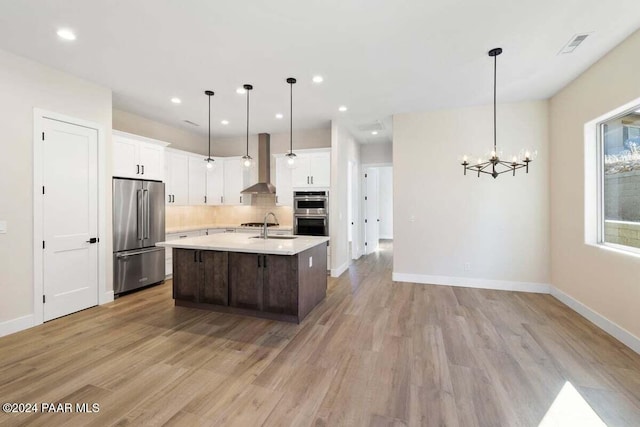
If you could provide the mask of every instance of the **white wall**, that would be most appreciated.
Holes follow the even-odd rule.
[[[97,123],[108,131],[111,127],[112,107],[110,90],[5,51],[0,51],[0,128],[3,134],[0,143],[0,219],[8,222],[8,233],[0,235],[0,331],[13,320],[33,314],[33,150],[33,129],[34,107]],[[112,290],[111,203],[110,184],[107,188],[106,212],[100,212],[106,219],[108,236],[100,236],[106,252],[107,287]],[[111,180],[111,133],[107,132],[107,169],[104,173],[109,184]]]
[[[527,148],[540,151],[539,159],[532,163],[529,175],[520,170],[515,177],[506,174],[494,179],[489,176],[465,176],[457,157],[466,152],[482,153],[492,150],[492,105],[431,112],[395,115],[393,126],[394,260],[394,279],[431,283],[502,286],[506,288],[545,290],[550,278],[548,144],[548,103],[543,101],[498,105],[498,147],[508,153]]]
[[[379,194],[378,198],[379,202],[379,217],[380,221],[379,226],[379,235],[381,239],[393,239],[393,168],[389,166],[378,168],[378,176]]]
[[[360,160],[359,144],[347,130],[336,122],[332,122],[331,131],[331,178],[330,201],[330,234],[331,274],[335,277],[340,275],[350,264],[348,234],[348,196],[348,185],[349,161],[354,162],[359,172]],[[353,239],[355,246],[355,251],[360,254],[362,250],[362,230],[357,221],[354,231]],[[355,180],[353,184],[357,195],[361,194],[359,180]],[[360,216],[358,211],[355,218]]]
[[[391,164],[393,161],[393,147],[391,143],[368,143],[364,144],[361,144],[360,151],[361,162],[363,165],[368,164]]]
[[[113,128],[119,130],[172,143],[169,147],[206,155],[208,151],[208,140],[207,135],[188,131],[170,126],[129,112],[113,109]],[[331,146],[331,128],[294,131],[293,137],[294,151],[298,149],[319,148],[326,148]],[[246,150],[246,137],[219,138],[213,133],[212,138],[212,155],[224,157],[245,155]],[[271,134],[271,154],[279,154],[289,152],[289,132],[277,134]],[[249,154],[256,159],[258,139],[257,134],[251,134],[249,141]]]
[[[550,162],[552,182],[551,190],[551,230],[552,242],[551,275],[553,285],[565,294],[634,335],[637,341],[640,337],[640,283],[638,279],[640,271],[640,257],[608,250],[585,243],[585,206],[593,205],[596,194],[585,187],[585,176],[595,177],[592,170],[585,169],[585,160],[593,161],[592,157],[585,159],[585,123],[640,97],[640,88],[638,84],[640,65],[640,32],[636,32],[550,100],[550,133],[551,143]],[[588,147],[590,156],[595,154],[593,148],[594,141],[590,141]],[[586,231],[595,232],[590,225]]]

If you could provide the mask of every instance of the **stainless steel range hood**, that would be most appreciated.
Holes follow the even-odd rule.
[[[276,194],[276,189],[274,185],[270,183],[270,166],[271,162],[270,145],[270,135],[265,133],[259,134],[258,149],[258,183],[255,184],[245,189],[240,193],[245,194]]]

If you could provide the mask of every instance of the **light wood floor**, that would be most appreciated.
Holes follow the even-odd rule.
[[[537,426],[567,381],[609,426],[640,425],[640,357],[549,296],[391,282],[391,246],[387,242],[380,253],[360,259],[339,279],[330,279],[328,298],[300,325],[173,307],[170,282],[8,337],[0,338],[0,401],[5,402],[47,402],[100,403],[99,414],[0,415],[1,426],[96,425],[151,425],[324,426],[357,425]]]

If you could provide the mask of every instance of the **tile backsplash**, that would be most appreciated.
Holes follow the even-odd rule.
[[[266,213],[273,212],[281,225],[291,226],[293,222],[293,208],[286,206],[275,206],[275,195],[252,195],[252,204],[244,206],[166,206],[166,228],[173,228],[207,226],[215,224],[233,225],[248,222],[262,222]]]

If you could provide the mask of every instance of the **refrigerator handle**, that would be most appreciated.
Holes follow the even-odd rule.
[[[143,203],[144,207],[143,220],[144,227],[143,232],[143,239],[148,239],[150,232],[150,212],[149,189],[143,189]]]
[[[142,190],[137,190],[137,216],[136,220],[137,240],[143,240],[143,211],[142,194]]]

